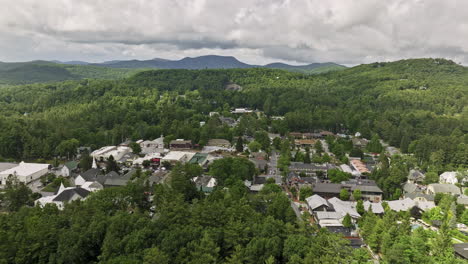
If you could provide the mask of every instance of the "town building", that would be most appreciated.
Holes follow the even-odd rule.
[[[19,181],[27,184],[38,179],[42,176],[48,173],[51,166],[50,164],[30,163],[26,163],[23,161],[15,166],[11,165],[13,164],[3,165],[4,168],[8,167],[10,168],[0,172],[0,186],[5,185],[9,176],[11,175],[16,176]]]
[[[170,149],[173,150],[187,150],[192,148],[192,142],[191,140],[177,139],[176,140],[172,140],[170,143]]]

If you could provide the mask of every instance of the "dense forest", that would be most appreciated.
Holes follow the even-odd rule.
[[[163,133],[168,139],[185,138],[203,145],[211,138],[224,138],[230,140],[235,136],[271,127],[271,132],[285,133],[293,131],[305,132],[323,129],[338,132],[352,133],[357,132],[370,139],[374,134],[406,153],[413,153],[420,167],[425,168],[432,166],[437,171],[462,167],[468,163],[468,98],[468,69],[444,59],[417,59],[363,65],[340,71],[310,76],[301,74],[269,69],[195,70],[168,70],[144,71],[124,80],[94,80],[88,79],[55,83],[2,87],[0,91],[0,155],[4,158],[23,159],[50,158],[58,155],[57,146],[65,140],[77,139],[81,145],[95,147],[111,144],[117,144],[126,139],[155,138]],[[234,107],[247,107],[264,111],[265,117],[250,116],[243,118],[239,126],[232,129],[207,115],[211,111],[216,111],[225,116],[233,116],[228,111]],[[224,89],[228,83],[235,83],[244,88],[240,92]],[[284,115],[284,120],[271,120],[270,116]],[[208,122],[206,126],[200,127],[200,121]]]
[[[62,212],[54,205],[48,205],[44,208],[23,206],[11,209],[9,213],[0,215],[0,263],[142,263],[153,264],[176,263],[272,263],[363,263],[369,258],[365,249],[352,250],[347,241],[340,236],[299,221],[291,208],[289,199],[279,186],[269,181],[258,195],[251,195],[241,179],[252,177],[252,171],[246,168],[251,165],[241,162],[243,158],[239,160],[219,160],[210,173],[219,173],[225,165],[236,165],[236,172],[219,184],[214,192],[207,196],[197,190],[190,178],[201,175],[202,168],[195,164],[179,165],[172,169],[168,184],[149,187],[146,183],[148,175],[143,173],[127,186],[108,188],[92,194],[86,201],[73,201]],[[7,199],[14,201],[26,200],[24,185],[7,186]],[[149,193],[154,193],[154,200],[149,202]]]

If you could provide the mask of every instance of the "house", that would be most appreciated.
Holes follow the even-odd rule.
[[[445,172],[440,175],[439,179],[439,183],[444,184],[454,184],[458,183],[457,172],[453,171],[449,172]]]
[[[58,191],[55,195],[43,197],[35,201],[35,204],[43,208],[47,204],[54,204],[59,208],[57,209],[63,210],[65,205],[70,202],[77,200],[85,200],[87,196],[91,193],[91,191],[80,187],[72,187],[64,188],[62,184]]]
[[[306,202],[309,210],[312,214],[312,212],[321,211],[332,211],[333,209],[332,205],[325,199],[320,196],[316,194],[306,198]]]
[[[204,175],[206,176],[201,176],[192,178],[192,180],[195,184],[198,190],[208,193],[212,192],[214,188],[217,184],[217,180],[214,178],[210,176],[208,176]]]
[[[231,147],[231,143],[228,140],[224,139],[210,139],[207,144],[207,146],[214,146],[223,148],[227,148]]]
[[[339,200],[341,199],[334,197],[330,199],[327,201],[333,206],[334,210],[335,211],[341,213],[343,217],[347,214],[349,214],[353,220],[361,217],[359,213],[357,212],[356,207],[356,203]]]
[[[252,182],[248,180],[246,180],[245,179],[244,184],[248,189],[249,187],[250,192],[255,193],[257,193],[263,189],[264,185],[265,184],[252,184]]]
[[[410,171],[408,177],[408,182],[413,183],[420,183],[424,182],[425,178],[425,176],[422,172],[418,170],[413,169],[411,170]]]
[[[65,163],[61,170],[60,171],[60,175],[64,177],[69,177],[73,171],[77,169],[78,165],[78,162],[74,161],[70,161],[66,163]]]
[[[354,147],[358,148],[363,149],[367,146],[368,142],[368,140],[361,138],[354,137],[356,138],[352,138],[352,143]]]
[[[25,184],[29,183],[38,179],[42,176],[48,173],[51,166],[50,164],[30,163],[26,163],[23,161],[13,167],[11,164],[2,166],[5,168],[9,167],[10,168],[0,172],[0,186],[6,184],[7,180],[10,175],[16,176],[19,181],[25,183]]]
[[[460,188],[455,185],[451,184],[439,184],[435,183],[433,184],[429,184],[426,191],[427,194],[431,194],[434,195],[438,193],[445,193],[455,195],[460,195],[461,193]]]
[[[172,140],[170,143],[170,149],[173,150],[182,150],[191,149],[192,147],[192,142],[191,140],[177,139],[176,140]]]
[[[358,159],[354,159],[350,161],[351,166],[357,171],[362,174],[365,173],[370,173],[370,171],[362,161]]]
[[[414,208],[415,207],[420,210],[423,211],[427,211],[435,207],[435,203],[433,202],[427,202],[417,201],[407,198],[400,200],[387,201],[387,203],[390,209],[397,212],[404,211],[408,211]]]
[[[110,172],[104,176],[103,184],[105,188],[113,187],[124,186],[130,181],[131,177],[135,174],[136,170],[137,169],[133,169],[131,170],[125,174],[119,174],[115,172],[114,171]]]
[[[344,217],[341,213],[337,212],[318,211],[314,213],[314,217],[316,221],[316,222],[321,228],[336,227],[343,227],[342,222],[342,221]]]
[[[456,243],[458,244],[453,244],[454,250],[456,256],[462,259],[468,259],[468,243]]]
[[[75,186],[81,186],[86,182],[92,182],[96,181],[101,182],[104,177],[101,170],[96,168],[92,168],[80,174],[79,174],[75,177],[74,182]]]
[[[365,200],[378,203],[382,201],[382,199],[383,191],[376,185],[351,185],[351,192],[353,192],[356,190],[360,190],[363,200]]]

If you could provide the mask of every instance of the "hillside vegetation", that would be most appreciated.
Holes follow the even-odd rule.
[[[204,70],[162,70],[141,72],[128,79],[115,81],[93,80],[69,81],[51,84],[37,84],[0,88],[0,155],[4,157],[23,158],[52,157],[56,147],[61,141],[72,138],[78,139],[82,145],[97,147],[108,144],[117,144],[121,139],[155,138],[162,134],[176,138],[187,138],[203,145],[208,139],[216,136],[230,140],[244,131],[232,131],[218,124],[201,128],[198,121],[209,121],[207,114],[211,111],[217,111],[229,117],[231,107],[247,107],[262,110],[268,115],[285,115],[284,121],[273,121],[266,119],[251,126],[271,125],[274,132],[326,130],[354,133],[359,131],[368,139],[374,132],[392,145],[401,148],[403,152],[414,153],[423,167],[437,166],[437,170],[456,168],[467,164],[468,100],[468,69],[449,61],[440,59],[420,59],[363,65],[341,71],[311,76],[278,70],[262,69]],[[240,92],[224,90],[225,84],[234,82],[245,88]]]

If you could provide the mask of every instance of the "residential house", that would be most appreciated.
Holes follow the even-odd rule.
[[[354,137],[353,139],[352,137],[352,142],[354,147],[362,149],[364,149],[367,145],[369,141],[366,139]]]
[[[48,173],[51,166],[50,164],[30,163],[26,163],[23,161],[16,166],[12,166],[12,164],[4,164],[3,167],[5,168],[9,167],[10,168],[0,172],[0,186],[6,184],[7,180],[10,175],[16,176],[19,181],[25,183],[25,184],[29,183],[38,179],[42,176]]]
[[[191,140],[177,139],[176,140],[172,140],[170,143],[170,149],[173,150],[187,150],[192,148],[192,142]]]
[[[460,195],[461,193],[460,189],[458,186],[451,184],[439,184],[435,183],[433,184],[429,184],[426,191],[427,194],[431,194],[434,195],[438,193],[443,193],[455,195]]]
[[[74,161],[70,161],[66,163],[65,163],[63,167],[62,167],[60,171],[60,175],[64,177],[69,177],[73,171],[77,169],[78,165],[78,162]]]
[[[362,161],[358,159],[354,159],[350,161],[351,166],[357,171],[361,174],[368,173],[370,173],[370,171]]]
[[[104,178],[104,175],[100,169],[94,168],[92,168],[88,170],[79,174],[75,177],[74,182],[75,186],[81,186],[86,182],[93,182],[97,181],[99,182],[103,182]]]
[[[415,169],[411,169],[408,176],[408,182],[413,183],[423,183],[425,179],[425,174],[424,174],[420,171]]]
[[[333,207],[327,200],[320,196],[316,194],[313,195],[305,199],[309,210],[310,212],[311,213],[319,211],[332,211],[333,209]]]
[[[130,181],[132,176],[136,173],[136,169],[131,170],[125,174],[119,174],[113,171],[105,175],[104,179],[103,184],[105,188],[112,187],[124,186]]]
[[[397,200],[387,201],[387,203],[390,209],[397,212],[404,211],[408,211],[414,209],[412,208],[416,208],[422,212],[422,211],[426,211],[431,209],[435,207],[435,203],[430,201],[428,202],[416,201],[409,198],[406,198],[401,200]]]
[[[211,193],[216,185],[217,185],[217,180],[213,177],[205,175],[203,176],[201,176],[192,178],[192,180],[195,184],[198,190],[199,190],[206,193]]]
[[[55,195],[43,197],[35,201],[35,204],[43,208],[47,204],[54,204],[59,208],[57,209],[63,210],[65,205],[70,202],[77,200],[85,200],[87,196],[91,193],[91,191],[80,187],[70,187],[66,188],[61,185],[58,191]]]

